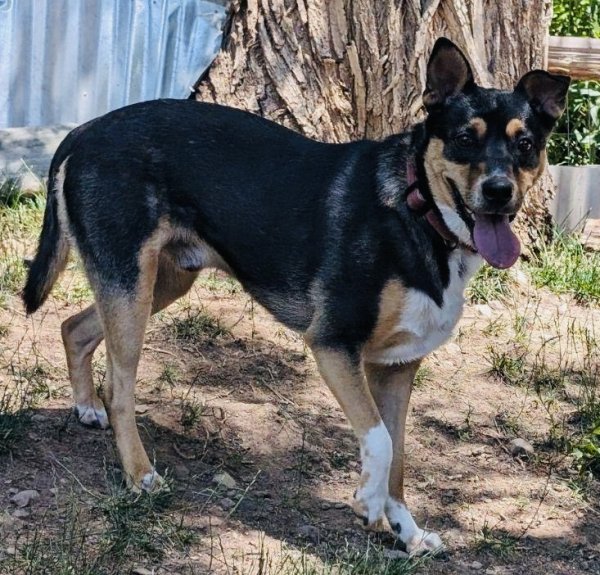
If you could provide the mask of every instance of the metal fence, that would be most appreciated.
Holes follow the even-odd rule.
[[[161,97],[185,97],[190,87],[213,58],[218,49],[225,9],[221,3],[198,0],[0,0],[0,128],[51,125],[63,123],[81,123],[108,111],[130,103]]]

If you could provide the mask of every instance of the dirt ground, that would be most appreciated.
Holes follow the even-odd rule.
[[[190,294],[151,320],[138,376],[137,393],[138,422],[146,449],[155,456],[158,469],[172,481],[170,499],[161,517],[179,518],[194,536],[182,544],[166,543],[160,555],[134,553],[122,573],[266,573],[262,559],[302,554],[308,560],[324,573],[333,549],[395,549],[391,534],[365,532],[355,519],[349,506],[359,478],[358,447],[344,416],[317,373],[315,364],[300,338],[277,323],[232,282],[214,274],[203,274]],[[554,374],[590,359],[571,335],[600,321],[600,309],[579,306],[568,298],[531,290],[521,274],[509,300],[469,305],[453,341],[428,358],[419,375],[409,417],[406,490],[408,504],[420,523],[440,533],[449,551],[416,567],[419,574],[600,574],[600,534],[597,479],[583,480],[555,437],[572,429],[575,408],[568,398],[579,391],[568,386],[559,393],[538,392],[530,385],[516,385],[488,372],[501,356],[525,349],[521,369],[531,368],[530,361]],[[37,399],[31,423],[11,454],[0,456],[0,573],[17,572],[15,558],[32,540],[46,537],[72,520],[73,500],[77,500],[76,518],[98,528],[85,543],[92,547],[102,531],[98,499],[119,484],[118,463],[110,432],[83,428],[71,414],[70,390],[60,335],[60,322],[85,306],[85,302],[69,303],[69,294],[78,293],[73,273],[69,271],[43,310],[27,319],[16,296],[0,312],[2,366],[0,384],[5,390],[34,385]],[[514,458],[509,443],[518,436],[532,443],[535,455]],[[40,495],[20,510],[10,501],[15,492],[34,488]],[[104,378],[104,349],[100,347],[94,363],[99,386]]]

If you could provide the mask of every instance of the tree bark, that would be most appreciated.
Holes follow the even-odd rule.
[[[426,61],[435,40],[442,35],[454,41],[470,58],[476,81],[482,86],[510,89],[527,70],[543,67],[552,7],[550,0],[351,0],[232,0],[221,50],[214,62],[195,86],[196,99],[221,103],[255,112],[321,141],[340,142],[363,138],[381,138],[407,129],[424,115],[421,98],[424,88]],[[548,200],[554,185],[546,172],[537,188],[531,191],[524,212],[526,217],[520,226],[534,240],[548,220]]]

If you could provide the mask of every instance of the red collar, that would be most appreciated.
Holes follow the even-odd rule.
[[[419,188],[418,181],[414,159],[410,157],[407,162],[407,187],[406,202],[408,206],[412,211],[425,218],[431,226],[445,242],[447,246],[451,251],[459,245],[475,253],[478,252],[470,246],[460,241],[458,237],[450,230],[441,216],[437,211],[434,211],[432,204],[424,198]]]

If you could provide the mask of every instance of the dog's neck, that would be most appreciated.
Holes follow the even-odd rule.
[[[443,240],[446,246],[449,250],[453,250],[460,246],[472,252],[477,252],[471,246],[462,242],[450,229],[439,212],[435,207],[429,190],[428,190],[425,176],[419,177],[418,172],[421,171],[424,175],[424,170],[418,170],[416,157],[412,156],[408,156],[406,163],[406,179],[407,185],[403,195],[403,199],[410,210],[420,217],[424,218]],[[423,194],[423,188],[427,190]]]

